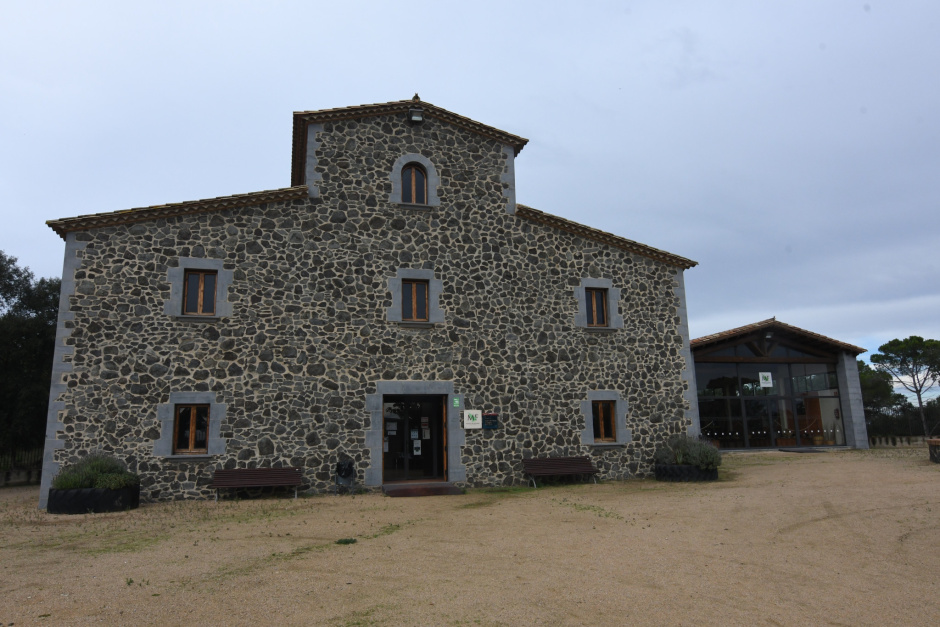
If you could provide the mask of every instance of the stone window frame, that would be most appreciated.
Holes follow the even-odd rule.
[[[580,410],[585,422],[585,427],[581,433],[581,441],[582,445],[598,447],[621,447],[632,441],[632,431],[626,427],[626,416],[628,412],[628,402],[620,398],[620,393],[614,390],[596,390],[587,392],[587,400],[580,401]],[[595,441],[593,425],[593,405],[594,401],[613,401],[615,408],[614,424],[615,436],[615,441]]]
[[[165,314],[181,320],[192,320],[211,321],[232,315],[233,311],[232,303],[228,302],[228,291],[234,280],[234,270],[225,270],[223,260],[216,259],[180,257],[176,267],[168,268],[167,279],[171,286],[170,297],[165,303],[164,310]],[[183,313],[185,286],[185,279],[187,271],[212,271],[216,273],[215,311],[214,315],[189,314]]]
[[[579,286],[574,288],[574,294],[578,304],[578,308],[575,318],[575,326],[590,332],[611,332],[624,328],[624,321],[619,309],[621,288],[614,287],[612,279],[600,278],[582,278]],[[606,289],[607,303],[607,326],[589,326],[587,316],[587,289]]]
[[[167,403],[157,405],[157,416],[160,432],[160,437],[154,441],[153,453],[155,457],[174,460],[182,460],[205,459],[225,454],[227,441],[221,437],[221,425],[226,420],[227,404],[216,402],[216,392],[171,392]],[[209,405],[209,422],[207,448],[206,453],[188,454],[180,454],[174,453],[175,424],[177,412],[177,407],[184,405]]]
[[[413,153],[408,153],[399,157],[394,163],[390,175],[392,188],[388,202],[410,208],[418,208],[425,209],[440,206],[440,200],[438,194],[438,188],[440,184],[440,177],[431,160],[421,154]],[[418,164],[424,169],[426,176],[426,183],[427,191],[425,204],[402,203],[402,171],[408,164]]]
[[[439,279],[435,278],[433,270],[421,269],[399,268],[396,272],[396,276],[388,278],[388,289],[392,296],[392,303],[386,312],[386,320],[400,325],[421,328],[428,328],[445,322],[444,312],[440,307],[440,297],[443,291],[443,282]],[[409,321],[403,320],[402,294],[402,280],[412,280],[423,281],[428,284],[428,321]]]

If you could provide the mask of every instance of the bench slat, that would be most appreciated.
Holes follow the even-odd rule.
[[[588,475],[595,475],[599,473],[589,458],[585,456],[577,456],[573,457],[535,458],[523,459],[524,472],[529,475],[535,486],[534,476]]]
[[[285,468],[228,469],[222,469],[215,471],[213,480],[209,487],[217,490],[221,488],[260,487],[297,487],[302,485],[303,476],[300,468],[289,467]]]

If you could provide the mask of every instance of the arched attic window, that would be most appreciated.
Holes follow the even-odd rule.
[[[407,164],[402,170],[402,193],[401,202],[411,204],[427,204],[427,174],[423,166],[417,163],[412,162]]]
[[[440,206],[441,202],[438,196],[438,190],[441,184],[441,179],[432,161],[423,155],[416,153],[408,153],[398,157],[390,170],[389,175],[392,186],[389,202],[415,208],[426,209]]]

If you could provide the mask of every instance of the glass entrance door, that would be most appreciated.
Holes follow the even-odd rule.
[[[383,445],[383,479],[385,483],[393,482],[423,480],[446,480],[446,396],[426,395],[385,395],[383,399],[384,440]]]

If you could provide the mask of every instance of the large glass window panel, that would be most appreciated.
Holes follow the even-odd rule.
[[[701,430],[703,437],[716,443],[720,448],[727,449],[745,448],[744,425],[741,413],[741,401],[737,398],[706,400],[700,398],[699,407]]]
[[[719,350],[707,352],[709,356],[735,356],[736,351],[734,346],[730,346]]]
[[[696,380],[698,388],[698,395],[710,397],[719,396],[739,396],[735,363],[696,363]]]
[[[793,388],[795,394],[800,394],[838,388],[838,381],[834,364],[794,364],[793,371]]]
[[[738,364],[743,396],[780,396],[789,394],[789,372],[787,364],[756,364]],[[772,387],[761,387],[759,376],[760,372],[771,372]]]
[[[823,424],[823,407],[821,403],[822,399],[816,396],[807,396],[797,401],[797,413],[800,443],[801,446],[822,446],[825,440]]]
[[[828,446],[835,445],[844,445],[845,443],[840,403],[838,398],[828,397],[819,399],[823,444]]]
[[[797,443],[797,428],[793,413],[789,399],[777,399],[769,401],[770,409],[775,441],[775,446],[795,446]]]
[[[747,436],[747,446],[756,448],[772,446],[771,435],[771,401],[763,399],[750,399],[745,401],[745,429]]]
[[[797,348],[788,347],[788,356],[793,357],[819,357],[817,355],[796,349]]]

